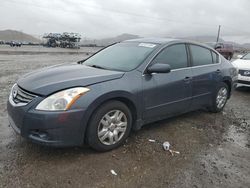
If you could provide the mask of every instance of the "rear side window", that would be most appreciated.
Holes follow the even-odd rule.
[[[175,69],[184,68],[188,66],[187,55],[186,48],[185,44],[177,44],[168,47],[158,54],[154,60],[154,63],[158,63],[169,64],[171,68],[171,69]]]
[[[216,52],[211,51],[212,55],[213,63],[219,63],[219,59],[218,54],[214,53]]]
[[[200,46],[194,45],[190,45],[191,55],[192,53],[193,66],[198,66],[211,64],[213,63],[211,51],[208,49],[204,48]]]

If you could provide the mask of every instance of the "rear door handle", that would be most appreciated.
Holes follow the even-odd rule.
[[[188,82],[193,78],[190,77],[186,77],[182,80],[184,80],[184,82]]]

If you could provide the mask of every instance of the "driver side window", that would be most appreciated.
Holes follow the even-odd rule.
[[[187,53],[186,50],[185,44],[175,44],[177,45],[172,45],[166,48],[158,54],[154,60],[152,61],[155,63],[169,64],[172,70],[175,69],[183,68],[188,67]]]

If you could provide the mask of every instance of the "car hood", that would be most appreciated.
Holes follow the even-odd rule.
[[[69,64],[59,65],[41,69],[27,74],[20,78],[17,83],[20,87],[26,90],[35,94],[44,95],[46,96],[54,92],[68,88],[82,86],[86,86],[110,80],[117,79],[122,77],[124,73],[122,72],[107,70],[90,67],[80,64],[75,63],[73,64]]]
[[[249,69],[250,71],[250,60],[248,60],[238,59],[232,62],[232,63],[236,68],[241,69],[247,69],[248,70]]]

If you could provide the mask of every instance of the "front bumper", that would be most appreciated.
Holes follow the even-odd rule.
[[[250,87],[250,76],[243,76],[239,74],[238,77],[237,83],[237,87],[244,86]]]
[[[35,143],[45,145],[53,146],[57,147],[74,146],[78,146],[83,144],[84,138],[85,122],[83,122],[85,110],[81,109],[72,110],[60,112],[52,112],[40,111],[32,109],[32,103],[25,106],[13,106],[8,100],[7,108],[9,121],[14,130],[19,134],[25,138]]]

